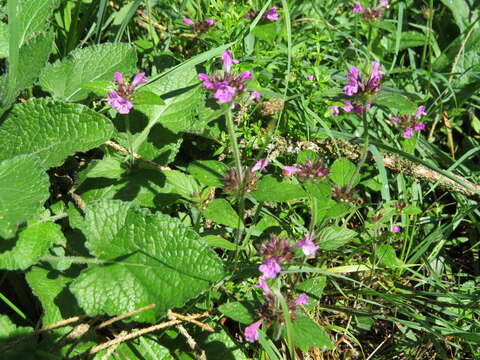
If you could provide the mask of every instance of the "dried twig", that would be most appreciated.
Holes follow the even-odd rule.
[[[118,144],[112,141],[109,141],[105,142],[106,145],[111,147],[116,150],[126,154],[130,155],[134,158],[140,160],[149,164],[152,165],[158,169],[162,171],[166,170],[170,170],[172,169],[167,166],[162,166],[156,163],[155,162],[145,158],[139,154],[130,152],[129,150]]]
[[[113,323],[117,321],[119,321],[136,314],[143,311],[154,308],[157,304],[151,304],[141,308],[122,314],[103,322],[97,326],[97,329],[100,329],[112,324]]]
[[[149,333],[168,327],[177,325],[182,323],[182,320],[172,320],[158,324],[136,331],[130,333],[124,334],[106,342],[91,348],[88,351],[76,356],[73,360],[78,360],[86,356],[92,355],[98,352],[116,345]],[[197,318],[204,317],[208,315],[208,313],[201,314],[195,314],[188,317],[190,321]]]
[[[180,333],[181,334],[186,338],[187,343],[191,349],[195,352],[195,356],[197,360],[207,360],[206,356],[205,351],[200,348],[197,343],[184,327],[180,324],[179,323],[176,327]],[[169,320],[174,320],[177,318],[176,317],[173,312],[169,311],[168,316]]]
[[[190,322],[202,328],[207,331],[212,332],[214,332],[214,330],[210,325],[206,324],[205,324],[190,317],[170,311],[168,313],[169,319],[171,315],[172,316],[181,320],[185,321]],[[210,315],[206,312],[202,314],[201,313],[202,317]]]
[[[108,360],[110,357],[116,350],[120,344],[120,343],[109,348],[108,350],[103,356],[101,360]],[[128,333],[125,330],[121,332],[120,333],[118,336],[124,336]]]
[[[460,193],[474,199],[480,199],[480,185],[473,183],[461,176],[452,173],[451,176],[458,180],[457,182],[427,167],[406,159],[394,154],[386,153],[382,153],[381,155],[385,167],[393,171],[400,172],[426,182],[433,183],[438,183],[439,187],[451,191]],[[277,146],[269,158],[271,160],[280,154],[286,152],[298,152],[304,150],[312,150],[321,154],[326,155],[338,154],[353,161],[358,160],[362,150],[361,146],[342,139],[320,139],[315,142],[304,141],[292,143],[281,137],[277,137]],[[374,162],[373,157],[369,161]]]

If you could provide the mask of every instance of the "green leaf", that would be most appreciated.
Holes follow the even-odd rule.
[[[86,177],[91,178],[97,178],[101,177],[111,179],[117,179],[121,177],[125,173],[125,169],[122,166],[122,162],[118,159],[111,156],[106,156],[104,159],[91,161],[92,162],[87,173],[86,172]]]
[[[50,15],[57,3],[57,0],[47,0],[43,1],[31,0],[12,0],[7,3],[8,17],[8,48],[9,54],[8,69],[6,82],[3,86],[2,93],[0,98],[2,103],[2,113],[14,102],[16,97],[21,90],[32,85],[35,80],[44,66],[52,49],[54,34],[45,32],[48,28],[48,19]]]
[[[115,72],[121,72],[124,76],[128,76],[134,72],[136,67],[136,54],[133,47],[128,44],[120,43],[106,43],[75,50],[71,52],[67,58],[46,67],[42,72],[40,79],[40,84],[45,90],[50,92],[55,98],[71,102],[77,102],[86,99],[90,90],[83,88],[87,84],[93,82],[98,84],[99,81],[105,81],[110,80],[113,86],[114,77],[113,76]],[[106,98],[107,94],[105,91],[104,95]]]
[[[314,347],[318,348],[323,351],[330,350],[334,348],[332,343],[328,336],[322,328],[315,322],[309,318],[302,314],[298,316],[297,320],[294,322],[292,327],[293,331],[293,341],[294,345],[302,350],[302,351],[307,352],[310,347]]]
[[[112,80],[105,80],[103,81],[95,81],[87,82],[83,83],[80,85],[81,89],[87,90],[96,94],[96,95],[105,97],[112,88],[113,87]]]
[[[147,91],[142,89],[136,93],[135,93],[133,101],[135,105],[165,105],[165,101],[158,95],[150,91]]]
[[[6,92],[2,101],[5,106],[9,105],[14,102],[17,95],[25,88],[32,86],[47,62],[49,56],[51,52],[54,38],[54,33],[41,33],[23,44],[18,51],[18,69],[10,65],[7,82]]]
[[[416,104],[411,101],[406,97],[400,94],[391,92],[382,91],[379,96],[376,97],[374,103],[388,108],[397,110],[403,113],[408,113],[415,112],[416,108]]]
[[[262,40],[270,42],[274,40],[277,34],[276,22],[271,22],[271,23],[263,25],[258,25],[253,29],[252,34],[256,37]]]
[[[112,123],[105,117],[82,105],[76,104],[69,104],[44,98],[42,99],[33,99],[27,102],[15,105],[5,121],[0,126],[0,141],[2,148],[0,155],[0,161],[9,158],[20,155],[38,156],[42,161],[43,169],[61,165],[66,157],[77,152],[90,150],[102,144],[111,137],[114,129]]]
[[[206,242],[210,247],[215,248],[220,248],[228,250],[235,250],[239,247],[238,246],[231,242],[219,236],[213,235],[202,236],[202,240]]]
[[[322,201],[329,199],[332,193],[332,188],[330,184],[326,182],[317,182],[315,183],[305,183],[304,186],[309,193],[318,199]]]
[[[322,229],[319,233],[320,241],[318,244],[322,249],[327,250],[333,250],[338,248],[342,246],[347,243],[354,238],[358,234],[354,231],[343,227],[333,225]]]
[[[223,187],[224,185],[223,179],[228,171],[229,167],[225,164],[221,162],[213,160],[207,160],[203,161],[195,161],[190,164],[187,171],[191,174],[201,183],[208,186]]]
[[[230,318],[243,324],[250,324],[257,320],[255,312],[256,308],[254,304],[250,302],[232,302],[221,305],[217,308],[221,313]]]
[[[409,48],[423,46],[426,44],[426,35],[418,32],[412,31],[408,31],[406,32],[402,32],[401,35],[399,47],[399,50],[403,50]],[[394,52],[396,47],[396,34],[393,33],[383,37],[381,40],[382,45],[387,49]]]
[[[143,91],[148,91],[158,96],[161,96],[165,103],[164,105],[139,105],[134,108],[144,113],[148,119],[148,124],[144,130],[134,139],[134,148],[138,148],[142,142],[146,139],[152,127],[158,123],[173,132],[180,132],[187,131],[194,126],[201,102],[202,98],[202,93],[197,75],[197,73],[194,68],[190,68],[180,73],[163,77],[157,81],[146,84],[140,89]]]
[[[243,229],[243,224],[240,218],[237,213],[226,199],[215,199],[207,205],[207,207],[201,212],[206,218],[215,222],[219,224],[225,225],[234,228],[238,228],[239,226]]]
[[[162,172],[166,178],[166,182],[172,186],[173,192],[178,194],[187,199],[192,200],[197,196],[199,196],[201,189],[200,185],[197,182],[194,177],[175,170],[167,170]]]
[[[341,188],[349,184],[356,170],[356,166],[346,158],[337,158],[334,162],[330,168],[330,172],[329,177],[333,182]]]
[[[258,182],[257,189],[250,194],[258,201],[267,201],[276,202],[287,201],[307,197],[305,192],[300,185],[284,182],[277,179],[271,175],[267,175]]]
[[[9,40],[8,29],[8,25],[3,23],[0,23],[0,58],[7,58],[9,55]]]
[[[30,219],[42,209],[44,202],[49,198],[49,182],[47,174],[44,172],[39,160],[33,157],[20,156],[0,162],[0,237],[9,238],[15,235],[18,225]]]
[[[385,266],[391,269],[394,269],[403,265],[403,262],[399,259],[397,257],[395,251],[395,249],[391,246],[387,244],[385,244],[378,247],[375,254],[376,258]]]
[[[29,327],[18,327],[5,315],[0,315],[0,348],[3,348],[9,344],[17,341],[21,339],[25,336],[33,332],[33,329]],[[14,346],[2,351],[0,354],[0,360],[10,360],[14,359],[29,360],[33,360],[37,359],[35,353],[36,341],[19,341],[19,343]]]
[[[94,265],[83,271],[69,286],[79,304],[87,314],[93,316],[101,314],[116,315],[150,304],[156,304],[156,308],[136,314],[131,320],[154,322],[169,309],[181,306],[187,301],[197,296],[225,276],[223,264],[214,252],[204,243],[196,232],[186,227],[177,219],[158,213],[150,213],[149,211],[121,201],[102,201],[88,206],[85,219],[77,224],[86,237],[86,248],[99,260],[105,261],[105,265]]]
[[[307,309],[313,309],[320,300],[323,294],[323,291],[326,285],[326,276],[319,276],[317,277],[313,277],[306,280],[297,286],[296,289],[298,293],[306,293],[308,297],[309,303],[305,305]]]
[[[72,294],[66,288],[73,278],[66,276],[66,274],[36,266],[34,266],[26,275],[26,279],[33,293],[39,300],[42,305],[43,310],[42,323],[43,327],[48,326],[62,320],[81,313],[81,309],[78,306]],[[64,327],[56,330],[56,333],[65,334],[72,328],[68,327]]]
[[[7,251],[0,253],[0,268],[8,270],[24,270],[37,263],[40,258],[43,257],[54,244],[58,244],[65,243],[65,239],[59,225],[51,222],[40,222],[29,226],[19,234],[19,237],[14,247]],[[1,251],[4,246],[0,246]]]
[[[124,342],[114,351],[121,359],[142,360],[175,360],[175,358],[170,355],[169,349],[161,345],[157,339],[145,336],[141,336],[136,341]],[[107,349],[99,353],[98,359],[101,360],[108,350]]]

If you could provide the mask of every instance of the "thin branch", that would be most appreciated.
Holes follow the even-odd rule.
[[[106,145],[111,147],[116,150],[131,156],[136,159],[140,160],[149,164],[152,165],[158,169],[162,171],[166,170],[170,170],[172,169],[167,166],[162,166],[156,163],[155,162],[145,158],[139,154],[130,152],[129,150],[118,144],[112,141],[109,141],[105,142]]]
[[[136,314],[141,312],[147,310],[154,308],[157,304],[151,304],[141,308],[125,313],[119,315],[115,317],[103,322],[97,326],[97,329],[100,329],[112,324],[113,323],[119,321]]]

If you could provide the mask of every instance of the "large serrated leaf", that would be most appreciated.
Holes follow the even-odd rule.
[[[12,249],[0,253],[0,268],[8,270],[24,270],[38,262],[38,260],[46,254],[50,247],[57,243],[64,243],[65,239],[59,225],[51,222],[40,222],[29,226],[20,233],[15,245]]]
[[[16,10],[16,19],[18,23],[14,25],[19,27],[21,32],[20,36],[19,47],[27,40],[36,34],[46,29],[47,27],[48,18],[58,2],[57,0],[44,0],[40,1],[36,0],[20,0],[16,2],[17,5]]]
[[[42,324],[44,327],[50,325],[67,318],[82,313],[75,301],[72,294],[68,291],[64,291],[72,279],[64,274],[54,270],[48,270],[35,265],[26,275],[26,279],[34,294],[41,302],[43,310]],[[57,333],[63,334],[69,331],[69,327],[56,329]]]
[[[38,156],[42,161],[43,168],[47,168],[61,165],[66,157],[80,151],[86,151],[100,145],[110,138],[114,129],[112,123],[105,117],[82,105],[65,103],[47,99],[33,99],[27,102],[15,105],[5,121],[0,127],[0,143],[2,147],[0,154],[0,161],[19,155]]]
[[[181,132],[186,131],[194,125],[196,116],[199,110],[202,98],[202,94],[196,72],[194,68],[188,68],[183,72],[174,74],[174,76],[168,75],[154,82],[145,85],[142,89],[149,91],[157,95],[161,96],[165,103],[164,105],[141,105],[134,107],[138,110],[144,113],[148,118],[148,124],[144,131],[138,135],[134,141],[134,148],[139,147],[145,140],[154,124],[160,123],[166,128],[174,132]]]
[[[68,58],[46,67],[42,72],[40,79],[40,83],[43,88],[51,93],[56,98],[71,102],[75,102],[86,99],[90,91],[82,87],[83,84],[96,81],[109,80],[113,81],[113,75],[116,71],[129,75],[135,71],[136,59],[136,54],[132,46],[128,44],[116,43],[115,44],[107,43],[76,50],[71,53]]]
[[[150,304],[156,304],[155,308],[136,315],[135,320],[151,322],[155,321],[169,309],[183,305],[188,300],[194,298],[224,276],[223,264],[213,251],[204,243],[196,232],[186,227],[178,220],[159,213],[152,213],[146,210],[121,201],[103,201],[89,205],[84,221],[77,224],[87,238],[86,245],[90,252],[100,260],[106,261],[104,265],[90,267],[71,283],[70,288],[82,308],[90,315],[106,314],[117,315]]]
[[[40,163],[39,158],[20,156],[0,162],[0,237],[7,238],[14,236],[18,225],[28,220],[41,210],[43,204],[49,196],[49,180]]]

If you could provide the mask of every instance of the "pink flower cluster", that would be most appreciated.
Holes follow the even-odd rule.
[[[279,18],[279,14],[276,6],[274,6],[270,8],[262,15],[262,18],[268,20],[273,21],[277,21]],[[253,19],[258,15],[259,11],[256,11],[252,9],[251,9],[245,14],[245,18],[249,19]]]
[[[240,74],[239,75],[231,72],[233,64],[238,64],[238,60],[234,59],[230,51],[227,50],[222,53],[223,69],[223,74],[217,73],[211,77],[207,74],[201,73],[198,75],[199,79],[203,82],[202,86],[207,89],[212,91],[214,93],[213,97],[221,103],[233,102],[234,98],[247,90],[245,82],[253,78],[251,72],[245,71]],[[260,94],[255,90],[251,95],[251,99],[259,100]]]
[[[420,119],[422,116],[426,116],[427,114],[425,111],[425,106],[422,105],[417,108],[415,115],[405,115],[399,118],[397,117],[392,117],[391,120],[397,123],[404,128],[403,135],[404,138],[410,138],[414,135],[414,131],[421,131],[425,129],[425,123],[421,122]]]
[[[344,94],[352,98],[352,100],[345,100],[344,105],[342,109],[346,112],[350,112],[354,111],[360,114],[370,109],[371,105],[367,103],[364,105],[365,102],[369,100],[371,96],[379,92],[380,88],[380,83],[385,73],[380,70],[380,63],[375,60],[372,64],[372,70],[367,79],[362,79],[359,70],[354,66],[350,66],[347,75],[347,85],[344,86],[343,90]],[[340,115],[339,106],[330,106],[333,116]]]
[[[132,98],[136,87],[140,84],[147,82],[147,79],[144,77],[145,73],[140,73],[136,75],[131,83],[127,83],[125,82],[122,74],[118,72],[115,72],[114,76],[117,83],[117,90],[113,90],[108,93],[107,105],[108,103],[110,105],[121,114],[128,114],[133,107]]]
[[[353,2],[353,6],[352,13],[362,13],[364,18],[368,20],[375,20],[379,19],[383,17],[383,9],[385,9],[389,8],[389,5],[388,0],[382,0],[377,8],[363,8],[360,2],[358,1]]]
[[[191,26],[194,32],[201,33],[206,32],[209,28],[214,26],[216,22],[216,20],[212,19],[205,19],[199,22],[195,22],[190,19],[185,17],[183,20],[184,23]]]
[[[278,306],[278,302],[273,295],[267,282],[267,280],[276,278],[281,272],[281,264],[292,260],[294,256],[294,248],[300,248],[306,257],[314,256],[318,248],[309,234],[292,246],[290,246],[288,240],[279,240],[273,234],[269,240],[260,247],[260,253],[264,258],[264,262],[260,265],[258,269],[262,275],[258,278],[259,283],[255,286],[262,289],[266,298],[266,302],[259,311],[261,319],[246,327],[244,335],[247,342],[254,342],[258,340],[259,336],[258,331],[261,325],[265,321],[268,323],[274,320],[278,320],[282,322],[283,318],[277,318],[282,314],[275,310]],[[299,297],[288,302],[288,307],[290,315],[293,321],[296,319],[296,313],[297,307],[308,304],[308,299],[306,294],[302,293]]]
[[[283,172],[284,176],[289,177],[295,174],[300,181],[317,181],[322,180],[331,172],[327,169],[323,165],[322,159],[314,162],[309,158],[306,159],[306,164],[301,164],[297,166],[283,166]]]
[[[241,195],[253,191],[257,186],[257,172],[267,172],[267,168],[270,162],[265,158],[261,158],[256,162],[254,166],[246,170],[243,175],[243,179],[239,178],[239,177],[235,168],[230,168],[227,175],[224,179],[224,192],[234,195]]]

